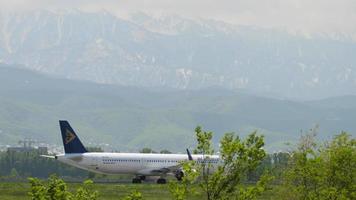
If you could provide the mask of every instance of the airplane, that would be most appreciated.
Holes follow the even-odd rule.
[[[60,120],[59,122],[65,153],[53,156],[47,155],[42,155],[42,157],[53,158],[63,163],[82,169],[96,173],[107,174],[130,174],[135,175],[131,183],[140,183],[146,179],[146,176],[159,176],[156,182],[159,184],[164,184],[167,182],[165,177],[170,175],[175,177],[179,181],[183,179],[184,173],[181,164],[184,161],[191,160],[195,160],[195,162],[203,162],[210,163],[213,167],[219,164],[220,160],[218,155],[211,155],[207,156],[201,155],[191,155],[187,148],[187,154],[163,154],[125,153],[93,152],[88,152],[71,126],[68,121]]]

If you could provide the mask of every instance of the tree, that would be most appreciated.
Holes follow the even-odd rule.
[[[210,161],[210,157],[214,152],[212,145],[212,132],[203,131],[201,127],[198,126],[195,130],[197,139],[197,146],[194,152],[204,155],[202,161],[194,162],[194,165],[187,165],[187,167],[191,167],[192,169],[185,171],[185,175],[189,176],[189,172],[194,172],[196,169],[201,175],[201,183],[199,184],[205,194],[206,199],[210,200],[229,199],[254,199],[264,191],[266,190],[267,183],[270,183],[272,177],[264,174],[257,183],[248,187],[241,186],[242,181],[245,179],[248,172],[256,169],[266,155],[266,152],[263,150],[264,142],[263,136],[258,136],[256,132],[251,133],[245,140],[242,140],[237,136],[232,133],[226,133],[220,142],[220,162],[217,168],[214,169]],[[181,186],[181,192],[183,194],[186,186]],[[188,184],[183,182],[182,184]]]
[[[46,188],[47,195],[48,199],[53,200],[66,200],[71,198],[72,196],[72,195],[67,189],[67,184],[61,179],[54,175],[51,175],[49,179],[48,185]]]
[[[160,154],[171,154],[173,152],[168,151],[170,150],[164,149],[160,151]]]
[[[98,191],[94,191],[93,188],[93,181],[91,180],[87,180],[83,182],[83,187],[79,187],[76,192],[75,197],[74,199],[79,200],[94,200],[98,199]]]
[[[47,190],[46,188],[40,180],[36,178],[29,178],[29,182],[31,186],[30,190],[28,194],[30,196],[31,200],[46,200],[47,198]]]
[[[209,131],[209,132],[205,131],[204,132],[200,126],[197,126],[195,130],[197,142],[197,146],[195,150],[194,151],[195,154],[202,154],[203,156],[203,160],[196,168],[202,171],[202,178],[203,180],[201,184],[202,189],[203,189],[206,194],[208,199],[211,199],[211,193],[209,180],[211,168],[212,167],[210,161],[209,163],[210,156],[214,154],[214,151],[212,145],[212,141],[213,132]]]
[[[91,147],[86,147],[87,151],[90,152],[104,152],[104,150],[100,147],[93,146]]]
[[[19,174],[15,168],[12,168],[10,173],[10,177],[13,178],[18,178],[19,176]]]
[[[315,141],[315,134],[312,133],[302,136],[297,149],[292,154],[287,172],[285,174],[285,184],[288,188],[290,199],[343,199],[356,199],[356,185],[355,181],[356,173],[356,140],[351,138],[351,136],[344,132],[339,135],[335,136],[333,140],[323,145],[318,145]]]
[[[169,188],[170,192],[172,195],[173,199],[178,200],[183,200],[187,199],[187,195],[195,192],[192,186],[195,181],[199,175],[199,171],[195,168],[196,166],[194,161],[187,161],[181,163],[182,167],[182,171],[183,170],[185,175],[182,178],[181,182],[173,181],[172,180],[169,184]]]
[[[207,193],[208,199],[254,199],[266,189],[267,183],[273,178],[264,174],[256,184],[247,188],[240,186],[247,173],[256,169],[266,155],[264,148],[263,150],[264,142],[263,136],[258,136],[256,132],[252,132],[245,140],[241,140],[240,138],[232,133],[225,134],[220,143],[220,157],[222,162],[217,169],[208,180],[204,188]]]
[[[88,171],[83,170],[61,163],[54,159],[51,159],[40,157],[40,151],[34,151],[29,152],[16,152],[14,151],[0,152],[0,170],[3,176],[11,176],[11,171],[13,168],[16,169],[17,175],[19,178],[32,176],[37,177],[47,177],[53,173],[59,174],[63,176],[81,177],[85,177]]]
[[[326,168],[326,173],[325,181],[328,188],[332,188],[328,191],[339,193],[338,197],[345,197],[349,199],[356,199],[356,139],[352,139],[350,135],[345,132],[343,132],[336,136],[331,143],[327,145],[326,149],[322,152],[321,156]]]
[[[28,193],[31,199],[34,200],[67,200],[72,199],[72,195],[71,193],[67,191],[67,186],[65,182],[54,175],[53,175],[49,178],[48,183],[46,186],[43,182],[36,178],[29,178],[29,180],[31,187],[30,192]]]
[[[142,153],[158,153],[156,152],[150,148],[146,147],[144,148],[139,152]]]

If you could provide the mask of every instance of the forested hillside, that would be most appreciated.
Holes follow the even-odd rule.
[[[0,130],[1,144],[15,144],[20,139],[27,137],[53,143],[61,144],[61,140],[58,127],[58,119],[68,119],[86,145],[109,143],[114,149],[125,151],[129,150],[136,151],[144,146],[151,147],[155,149],[168,149],[174,151],[184,151],[184,147],[194,145],[193,130],[198,125],[202,125],[215,132],[218,139],[226,131],[234,131],[243,135],[255,129],[266,135],[267,148],[271,150],[277,150],[281,148],[284,142],[293,141],[299,137],[301,129],[305,131],[319,123],[321,138],[326,138],[345,129],[351,133],[356,132],[356,126],[351,119],[355,119],[356,101],[355,96],[349,96],[310,102],[298,102],[254,96],[241,91],[224,90],[220,88],[211,88],[199,90],[167,90],[159,88],[149,90],[145,89],[98,84],[82,81],[76,81],[47,76],[12,66],[1,65],[0,70]]]

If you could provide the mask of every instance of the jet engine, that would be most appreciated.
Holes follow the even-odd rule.
[[[175,176],[178,181],[181,181],[184,176],[184,171],[182,169],[178,169],[175,173]]]

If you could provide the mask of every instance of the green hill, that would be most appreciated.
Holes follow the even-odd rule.
[[[257,129],[266,136],[268,149],[275,150],[281,148],[284,142],[296,140],[300,134],[300,130],[307,130],[316,124],[320,125],[320,138],[329,137],[337,132],[344,130],[354,133],[356,129],[356,124],[352,121],[356,116],[356,101],[356,97],[349,96],[310,102],[297,102],[253,96],[245,93],[214,88],[195,90],[149,89],[96,84],[90,82],[67,80],[36,73],[12,66],[0,65],[0,144],[13,144],[25,137],[60,144],[61,140],[58,125],[58,119],[67,119],[77,131],[85,144],[92,145],[108,143],[115,149],[125,151],[130,150],[134,151],[146,146],[158,149],[169,149],[175,151],[181,151],[194,144],[194,129],[197,125],[201,125],[206,129],[214,131],[216,141],[224,132],[233,131],[243,135]],[[339,105],[346,102],[347,106]]]

